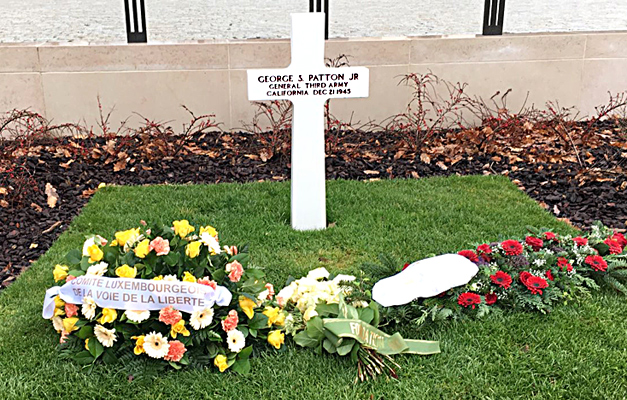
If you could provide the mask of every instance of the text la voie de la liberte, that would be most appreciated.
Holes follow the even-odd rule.
[[[358,74],[353,72],[347,82],[344,73],[329,73],[327,74],[313,74],[305,75],[299,74],[297,78],[293,74],[275,75],[262,75],[257,78],[260,83],[269,83],[268,87],[267,96],[280,96],[309,95],[309,89],[312,89],[312,95],[343,94],[350,94],[350,89],[348,89],[348,81],[355,81],[359,79]],[[308,78],[306,81],[305,76]]]

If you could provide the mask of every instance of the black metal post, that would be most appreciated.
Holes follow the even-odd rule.
[[[485,0],[484,16],[483,27],[483,35],[502,35],[503,31],[504,19],[504,12],[505,0]]]
[[[316,0],[314,6],[314,0],[309,0],[309,12],[325,12],[325,40],[328,40],[329,26],[329,0],[324,0],[324,10],[322,0]]]
[[[144,0],[139,0],[139,8],[136,0],[132,0],[130,3],[129,0],[124,0],[125,6],[126,27],[127,35],[127,43],[147,43],[147,33]],[[131,22],[131,13],[132,15],[132,25]],[[141,27],[139,24],[141,19]]]

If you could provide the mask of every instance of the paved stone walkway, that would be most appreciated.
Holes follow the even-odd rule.
[[[176,42],[203,39],[284,38],[290,34],[289,12],[307,12],[309,0],[146,0],[149,42]],[[365,37],[448,34],[467,34],[480,33],[482,24],[483,0],[331,0],[330,37]],[[0,0],[0,42],[125,42],[123,0]],[[506,0],[505,32],[589,31],[602,30],[627,30],[627,0]]]

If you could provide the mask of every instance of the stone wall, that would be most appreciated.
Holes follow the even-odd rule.
[[[180,106],[184,104],[196,113],[214,113],[225,129],[236,129],[251,120],[255,109],[247,99],[245,69],[286,67],[290,62],[290,44],[288,40],[247,40],[243,41],[223,41],[183,44],[113,45],[0,45],[0,113],[15,108],[31,108],[58,123],[84,121],[94,126],[98,117],[98,95],[106,111],[115,105],[112,121],[116,124],[136,112],[148,118],[160,121],[171,121],[176,127],[189,119]],[[414,37],[363,39],[333,39],[326,43],[326,55],[331,58],[343,54],[348,55],[352,66],[370,67],[370,97],[366,99],[338,99],[331,102],[332,113],[344,120],[380,120],[403,111],[412,95],[408,88],[397,84],[405,73],[432,71],[445,80],[467,82],[469,93],[487,98],[499,90],[512,89],[508,104],[515,110],[528,96],[527,103],[543,106],[546,101],[557,99],[562,106],[577,106],[584,115],[593,112],[594,106],[607,101],[607,92],[627,91],[627,32],[509,35],[486,37],[480,36]]]

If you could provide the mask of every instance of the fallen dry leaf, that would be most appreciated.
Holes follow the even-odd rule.
[[[114,172],[117,172],[126,168],[126,159],[122,159],[120,160],[114,164]]]
[[[553,208],[553,213],[557,216],[559,216],[560,212],[559,207],[558,209],[557,205],[554,205]]]
[[[82,194],[81,195],[82,198],[88,198],[92,196],[97,190],[97,189],[93,188],[95,189],[89,189],[83,190]]]
[[[447,170],[448,168],[444,163],[440,161],[441,162],[437,162],[436,164],[439,168],[443,170]]]
[[[413,178],[418,179],[420,178],[419,174],[415,171],[411,171],[411,174]]]
[[[45,188],[45,193],[47,197],[47,203],[50,208],[54,208],[56,205],[59,199],[59,197],[56,190],[50,183],[46,183]]]
[[[5,200],[1,199],[0,202],[0,207],[4,208],[8,208],[9,207],[9,203]]]
[[[0,195],[5,195],[9,192],[8,191],[5,187],[0,187]]]
[[[30,206],[38,212],[42,212],[43,211],[42,207],[37,204],[33,202]]]
[[[420,160],[424,163],[429,164],[431,163],[431,158],[426,153],[422,153],[420,156]]]
[[[371,170],[364,170],[364,173],[368,175],[379,175],[380,173],[379,171]]]

